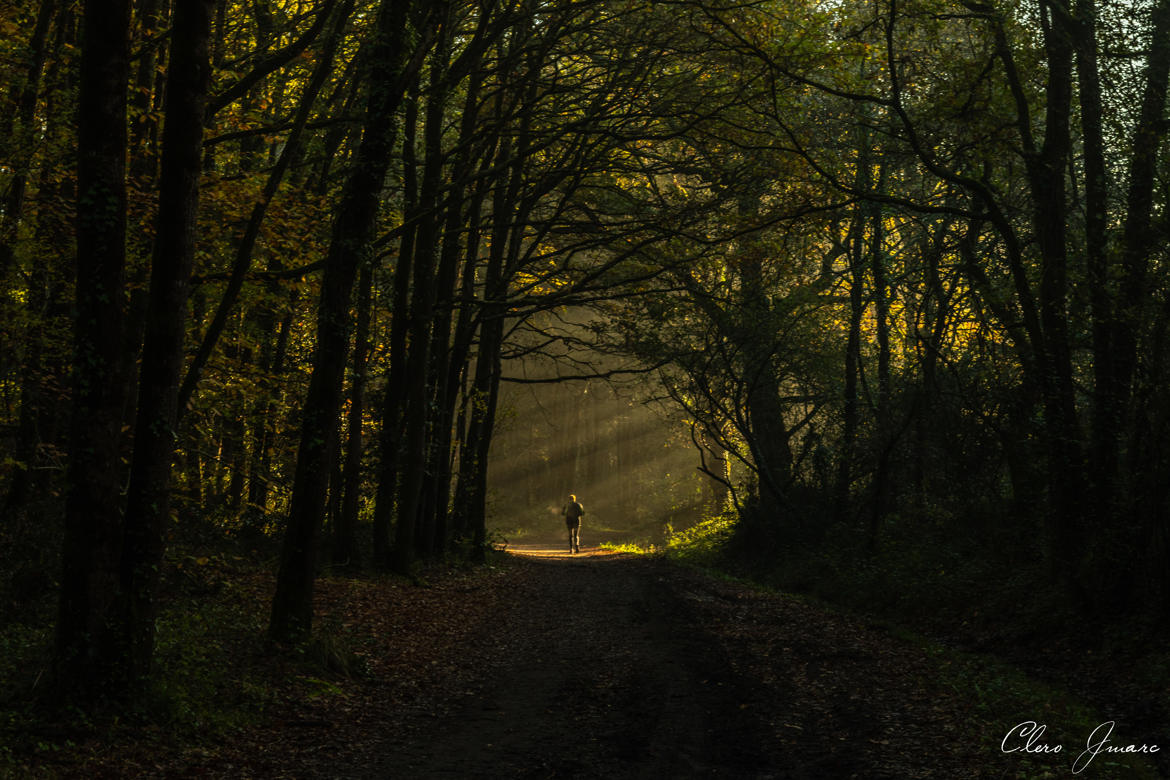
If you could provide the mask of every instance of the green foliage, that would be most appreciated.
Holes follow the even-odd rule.
[[[213,743],[222,735],[258,722],[274,699],[273,686],[264,667],[266,655],[262,629],[266,603],[255,587],[251,566],[239,557],[194,555],[183,552],[171,555],[163,577],[169,597],[159,616],[154,678],[142,698],[126,703],[95,700],[84,709],[72,706],[63,709],[48,706],[38,700],[47,681],[47,651],[52,639],[51,618],[47,613],[27,623],[12,622],[0,627],[0,678],[5,682],[0,694],[0,730],[10,736],[0,754],[0,776],[39,776],[46,771],[42,762],[50,753],[68,754],[74,761],[76,744],[93,739],[115,743],[131,735],[144,742],[175,740],[185,743]]]
[[[868,528],[860,523],[827,523],[824,527],[800,533],[770,529],[757,518],[724,527],[723,564],[786,591],[806,593],[856,611],[917,625],[949,630],[1000,625],[1003,632],[1020,631],[1018,639],[1075,620],[1076,608],[1049,576],[1042,541],[1026,525],[1003,510],[998,515],[961,517],[936,506],[916,511],[909,509],[885,517],[878,547],[871,546]]]
[[[646,544],[631,542],[618,543],[604,542],[598,546],[602,549],[618,553],[632,554],[637,555],[651,555],[657,553],[658,549],[654,544],[644,543]]]
[[[171,730],[206,737],[255,722],[272,699],[272,693],[263,679],[249,678],[254,672],[245,661],[259,658],[262,651],[262,625],[257,614],[232,603],[239,595],[226,579],[213,579],[210,592],[201,584],[194,601],[166,611],[158,620],[157,677],[143,710],[147,719]]]
[[[1046,642],[1080,624],[1077,612],[1049,582],[1041,565],[1028,555],[1011,563],[943,532],[941,518],[897,521],[879,556],[840,534],[841,544],[795,547],[746,548],[736,540],[744,531],[733,513],[708,520],[671,537],[666,552],[673,559],[733,579],[748,578],[752,583],[816,602],[820,607],[864,615],[872,626],[920,646],[933,661],[936,679],[970,703],[966,733],[990,752],[998,752],[1008,728],[1028,720],[1048,724],[1047,742],[1066,745],[1060,760],[1070,765],[1095,727],[1118,716],[1093,707],[1071,689],[1076,679],[1037,678],[1024,671],[1015,660],[995,655],[998,649]],[[1149,757],[1102,755],[1095,759],[1089,776],[1116,778],[1154,778],[1160,775]],[[1127,663],[1127,679],[1136,672],[1142,678],[1139,687],[1152,691],[1166,683],[1170,654],[1156,650]],[[1054,768],[1052,755],[1019,753],[1017,778],[1053,778],[1066,776]],[[1134,627],[1117,626],[1115,642],[1103,637],[1107,647],[1128,659]],[[1142,743],[1142,736],[1123,733],[1146,724],[1119,725],[1112,744]],[[966,651],[956,646],[958,636],[988,645],[989,652]],[[949,636],[946,644],[930,637]],[[935,524],[933,534],[924,528]]]
[[[665,548],[668,556],[690,565],[705,566],[713,566],[723,560],[726,545],[734,531],[737,517],[734,512],[729,511],[720,515],[709,518],[685,530],[670,533],[667,539]]]

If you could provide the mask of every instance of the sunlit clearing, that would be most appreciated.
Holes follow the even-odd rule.
[[[586,511],[581,528],[582,550],[606,543],[661,544],[670,531],[690,527],[724,499],[722,488],[697,470],[698,456],[683,424],[641,404],[632,390],[616,390],[600,380],[540,384],[504,384],[501,396],[502,419],[493,441],[489,471],[489,527],[511,544],[539,544],[555,551],[568,544],[563,513],[569,494],[576,494]]]
[[[566,546],[555,546],[548,544],[509,544],[505,548],[506,552],[528,558],[549,559],[564,559],[581,560],[603,558],[611,558],[628,551],[609,546],[582,546],[580,553],[570,553]]]

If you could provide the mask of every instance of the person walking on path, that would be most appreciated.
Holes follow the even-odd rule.
[[[580,551],[579,546],[579,535],[581,523],[581,519],[585,512],[581,503],[577,501],[576,495],[570,494],[569,501],[564,508],[563,513],[568,531],[569,541],[569,549],[570,553],[577,553]]]

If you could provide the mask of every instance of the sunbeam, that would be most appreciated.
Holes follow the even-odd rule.
[[[603,541],[662,541],[667,528],[684,529],[700,519],[704,509],[718,503],[720,496],[711,480],[697,470],[698,458],[681,424],[638,402],[632,392],[612,388],[600,381],[575,381],[505,387],[501,398],[505,421],[493,442],[489,471],[490,501],[489,522],[499,535],[527,540],[558,538],[563,534],[562,509],[569,493],[576,493],[586,508],[581,537],[591,546]]]

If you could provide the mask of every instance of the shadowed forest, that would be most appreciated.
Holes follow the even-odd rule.
[[[1170,163],[1167,159],[1170,0],[0,0],[0,773],[236,773],[241,765],[119,763],[100,746],[187,745],[248,733],[311,701],[342,734],[361,691],[417,685],[437,702],[457,701],[461,675],[430,679],[464,640],[508,668],[499,648],[554,625],[538,594],[574,594],[568,576],[615,606],[614,678],[588,680],[600,701],[656,664],[697,686],[725,679],[727,696],[697,695],[695,706],[613,699],[634,732],[675,723],[702,748],[681,765],[665,738],[541,770],[546,775],[818,776],[818,765],[880,778],[979,772],[979,754],[948,767],[814,762],[808,742],[774,775],[785,714],[761,705],[744,758],[721,754],[700,722],[777,685],[766,642],[820,660],[842,635],[879,659],[898,653],[864,631],[912,632],[946,659],[973,652],[1003,665],[948,678],[970,660],[922,675],[959,693],[947,722],[976,724],[998,762],[1011,726],[1061,713],[1080,724],[1114,721],[1135,746],[1170,743]],[[779,629],[794,607],[759,601],[778,626],[749,644],[741,613],[703,607],[765,598],[667,572],[661,556],[806,596],[829,612],[801,614],[803,644]],[[564,544],[568,494],[581,497],[586,558],[521,560],[509,548]],[[815,701],[848,734],[876,716],[842,690]],[[576,670],[527,678],[550,707]],[[387,745],[379,754],[345,776],[392,776]],[[1159,769],[1094,765],[1100,777],[1154,776]],[[877,623],[838,631],[836,609]],[[922,691],[890,669],[890,691]],[[243,774],[298,776],[269,763]],[[525,609],[509,603],[507,587],[535,599]],[[394,661],[370,631],[402,645]],[[690,650],[667,636],[696,630]],[[465,614],[466,636],[441,621]],[[842,655],[841,674],[868,674]],[[625,552],[598,564],[601,544]]]

